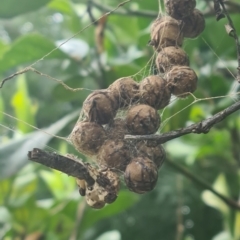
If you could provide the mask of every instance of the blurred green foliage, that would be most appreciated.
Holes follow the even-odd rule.
[[[240,213],[230,208],[208,190],[202,189],[166,163],[160,171],[158,184],[152,192],[139,196],[125,189],[121,190],[117,201],[101,210],[93,210],[86,206],[83,198],[79,196],[74,179],[63,174],[29,162],[26,155],[34,147],[43,148],[63,154],[68,152],[80,155],[64,141],[30,127],[45,128],[48,133],[66,136],[71,132],[84,100],[91,90],[108,87],[113,81],[121,77],[133,75],[137,82],[155,71],[152,62],[153,50],[147,45],[149,38],[149,28],[153,18],[144,15],[136,16],[133,11],[156,14],[159,7],[163,7],[163,1],[150,1],[131,1],[107,17],[104,32],[104,52],[98,53],[95,35],[97,27],[94,23],[80,34],[76,33],[106,12],[96,7],[100,4],[104,8],[113,10],[120,2],[116,0],[83,0],[46,0],[42,1],[22,0],[2,0],[0,11],[0,80],[30,65],[43,74],[62,81],[73,88],[83,88],[82,92],[72,92],[48,77],[29,71],[6,82],[0,92],[0,240],[20,239],[33,240],[39,239],[124,240],[144,240],[148,239],[181,240],[240,240]],[[225,108],[238,99],[239,88],[232,75],[237,68],[235,41],[225,33],[224,26],[227,20],[216,21],[208,1],[198,1],[198,8],[206,13],[206,29],[198,39],[185,40],[184,47],[188,54],[193,68],[199,76],[199,84],[195,96],[204,100],[194,103],[191,97],[184,100],[174,100],[161,114],[164,121],[160,132],[165,132],[186,126],[193,122],[200,121]],[[239,197],[240,181],[240,113],[235,113],[216,126],[207,135],[188,135],[165,144],[168,156],[173,161],[185,166],[190,172],[206,181],[222,194],[237,201]],[[231,14],[236,28],[240,34],[240,14]],[[57,50],[51,51],[72,36],[74,37]],[[219,99],[210,97],[225,96]],[[6,113],[18,119],[11,118]],[[122,13],[124,9],[130,10]]]

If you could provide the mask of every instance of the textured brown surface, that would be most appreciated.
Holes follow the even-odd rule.
[[[189,38],[195,38],[201,34],[204,31],[205,27],[205,20],[203,14],[198,9],[194,9],[193,13],[182,21],[182,30],[184,37]]]
[[[95,122],[101,124],[106,124],[110,122],[114,117],[116,113],[117,104],[116,101],[110,91],[104,90],[97,90],[90,94],[86,99],[83,104],[83,109],[84,113],[87,118],[87,120],[91,122]]]
[[[180,98],[183,98],[189,95],[189,92],[192,93],[196,90],[197,86],[197,81],[198,79],[196,73],[190,67],[180,66],[174,66],[171,71],[166,74],[166,80],[167,78],[169,88],[174,95]]]
[[[153,46],[157,51],[161,51],[162,48],[170,46],[182,46],[183,40],[183,35],[181,30],[179,21],[176,20],[168,16],[164,16],[155,20],[152,25],[150,33],[151,37],[150,45],[154,45]]]
[[[105,167],[113,168],[117,170],[124,171],[127,165],[130,161],[130,151],[128,146],[127,143],[122,140],[107,140],[105,142],[101,148],[97,157],[97,160],[100,166]]]
[[[165,8],[166,12],[172,17],[176,19],[180,20],[190,15],[193,11],[196,6],[196,0],[164,0]]]
[[[170,46],[161,50],[158,54],[156,60],[156,64],[157,68],[161,73],[165,73],[171,70],[172,67],[176,65],[185,66],[189,66],[189,60],[188,56],[185,51],[182,48],[178,47]]]
[[[92,122],[78,122],[75,126],[69,138],[76,149],[77,150],[82,153],[88,155],[93,155],[97,154],[98,151],[101,146],[105,140],[106,139],[106,135],[105,131],[102,126],[96,123]]]
[[[158,170],[156,164],[148,158],[146,157],[139,157],[132,159],[132,160],[127,167],[125,171],[124,178],[126,185],[129,189],[130,190],[137,193],[142,194],[146,192],[150,191],[155,187],[158,177]]]
[[[155,163],[158,168],[160,168],[162,165],[165,159],[166,155],[166,153],[162,145],[154,141],[141,141],[137,143],[136,148],[137,153],[135,153],[139,156],[143,156],[147,157]]]
[[[156,132],[160,125],[160,117],[157,111],[153,108],[147,105],[142,104],[140,105],[135,106],[131,107],[127,113],[126,120],[128,129],[130,133],[131,134],[138,135],[142,135],[151,134]]]
[[[167,106],[168,105],[170,100],[171,94],[168,88],[165,80],[159,76],[153,75],[147,77],[141,81],[140,86],[141,103],[146,104],[158,110],[163,108]]]
[[[126,123],[125,119],[117,118],[115,118],[112,122],[105,127],[108,139],[124,139],[124,135],[125,135],[129,134]]]
[[[109,89],[115,98],[118,103],[118,108],[123,108],[128,106],[138,101],[139,99],[139,84],[129,77],[124,77],[117,80],[110,85],[108,89]]]

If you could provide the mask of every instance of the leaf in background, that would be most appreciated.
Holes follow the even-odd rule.
[[[56,48],[55,44],[47,38],[38,34],[29,34],[23,36],[19,38],[10,46],[9,50],[5,52],[0,60],[0,72],[3,72],[14,67],[27,63],[39,60],[40,59],[45,55],[47,54],[55,48]],[[67,54],[66,56],[61,50],[57,49],[47,57],[44,59],[51,59],[58,58],[62,59],[67,58]]]
[[[239,240],[240,238],[240,212],[236,212],[235,218],[235,222],[234,225],[235,223],[234,230],[234,236],[235,238],[233,239]]]
[[[76,187],[76,183],[74,178],[55,170],[51,171],[52,172],[43,170],[40,173],[40,175],[46,183],[54,196],[55,199],[60,199],[60,200],[65,198],[73,192],[73,191]]]
[[[29,97],[28,92],[26,80],[24,75],[19,75],[18,79],[17,80],[17,90],[13,97],[11,102],[15,112],[17,118],[23,120],[17,122],[17,129],[21,131],[23,132],[21,133],[27,133],[32,131],[32,128],[23,122],[27,122],[32,125],[36,125],[35,120],[35,115],[37,108],[37,106],[32,105],[31,100]]]
[[[139,196],[138,195],[128,191],[120,191],[119,195],[116,201],[112,204],[107,205],[107,206],[100,210],[96,210],[89,208],[87,208],[83,221],[81,225],[83,231],[85,230],[94,224],[98,221],[108,217],[110,217],[117,214],[122,212],[133,205],[139,198]]]
[[[214,236],[212,240],[232,240],[232,238],[229,232],[225,231],[219,233],[215,236]]]
[[[221,212],[225,215],[225,218],[229,213],[229,207],[219,198],[211,192],[209,190],[205,190],[202,194],[202,198],[206,205],[210,206],[214,208],[215,208]],[[228,188],[225,176],[223,174],[219,174],[213,185],[213,188],[220,193],[226,196],[229,196]]]
[[[9,49],[9,44],[7,44],[0,39],[0,60],[1,58],[5,52]]]
[[[0,95],[0,122],[2,122],[4,117],[2,116],[5,116],[1,113],[4,112],[4,104],[3,99],[1,93]]]
[[[0,147],[0,180],[11,176],[17,172],[22,167],[27,164],[28,160],[27,159],[27,153],[35,147],[40,148],[44,148],[49,141],[54,137],[50,134],[56,134],[62,129],[72,120],[78,116],[79,111],[69,114],[58,121],[51,125],[47,128],[42,130],[48,133],[48,134],[41,131],[36,131],[32,133],[25,135],[20,139],[14,139],[6,144],[2,144]]]
[[[41,7],[42,7],[47,4],[50,0],[42,0],[38,1],[30,0],[18,0],[16,3],[16,0],[1,0],[0,17],[1,18],[10,18],[27,12],[36,10]]]
[[[66,42],[67,39],[63,39],[56,42],[56,44],[57,46],[62,44],[63,42],[64,44],[59,49],[61,50],[72,58],[79,61],[87,55],[89,51],[89,45],[84,41],[80,39],[71,39]],[[64,43],[65,41],[66,43]]]
[[[48,5],[49,8],[67,15],[70,17],[69,20],[70,21],[68,25],[70,29],[74,32],[76,32],[80,30],[81,28],[81,21],[79,21],[80,17],[79,16],[75,10],[74,6],[72,2],[68,0],[52,0]]]
[[[109,231],[104,233],[99,236],[96,240],[121,240],[121,236],[120,232],[116,230],[111,230],[113,231]]]

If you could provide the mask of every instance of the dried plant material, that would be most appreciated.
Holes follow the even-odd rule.
[[[78,151],[82,153],[90,156],[92,155],[96,155],[99,149],[102,145],[106,138],[106,133],[103,127],[100,125],[94,122],[78,122],[75,126],[69,138],[76,149]]]
[[[189,38],[195,38],[201,34],[205,28],[205,20],[203,15],[202,12],[197,9],[194,9],[193,13],[189,16],[183,19],[182,24],[182,30],[184,37]]]
[[[103,145],[101,148],[97,157],[98,164],[102,167],[106,167],[122,171],[124,171],[127,165],[130,161],[130,151],[129,147],[125,141],[121,140],[107,140]]]
[[[171,70],[172,67],[176,65],[183,66],[189,66],[189,60],[188,56],[185,51],[181,48],[180,47],[168,46],[170,47],[163,48],[158,54],[156,60],[156,64],[157,68],[161,73],[165,73]]]
[[[190,92],[191,93],[192,93],[196,90],[197,86],[197,81],[198,79],[196,74],[193,69],[189,67],[181,66],[174,66],[171,71],[166,74],[166,79],[168,83],[168,86],[171,92],[176,96],[180,98],[184,98],[188,96]]]
[[[106,90],[97,90],[90,94],[86,99],[83,104],[83,111],[88,121],[93,122],[95,122],[101,124],[106,124],[108,123],[115,117],[117,108],[117,103],[110,91]]]
[[[186,17],[190,15],[193,11],[196,6],[196,0],[164,0],[165,8],[166,12],[172,17],[176,19],[181,20]]]
[[[103,17],[98,20],[97,25],[95,31],[95,40],[97,48],[97,52],[100,54],[104,52],[104,33],[107,20],[107,15],[104,15]]]
[[[153,46],[157,51],[161,51],[163,47],[164,48],[170,46],[182,46],[183,40],[183,35],[181,30],[179,21],[178,21],[173,18],[168,16],[164,16],[164,17],[159,18],[154,21],[151,27],[151,36],[150,45],[154,45]]]
[[[124,178],[126,185],[128,188],[130,190],[137,193],[142,194],[152,190],[155,186],[157,182],[158,176],[158,170],[156,164],[148,158],[146,157],[139,157],[132,159],[132,160],[128,165],[126,169],[124,174]]]
[[[143,79],[141,83],[140,82],[140,87],[141,103],[146,104],[158,110],[163,108],[167,106],[170,102],[171,94],[168,88],[167,89],[167,84],[165,80],[159,76],[155,75],[151,75]]]
[[[128,129],[131,134],[136,135],[141,135],[152,134],[156,132],[160,125],[160,117],[156,109],[155,109],[150,106],[144,104],[138,105],[131,107],[127,113],[126,120]]]
[[[135,103],[136,102],[139,100],[139,84],[136,82],[130,77],[124,77],[117,80],[109,86],[108,90],[109,89],[115,98],[118,104],[118,108],[123,108]]]

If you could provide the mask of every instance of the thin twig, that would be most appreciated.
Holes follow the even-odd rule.
[[[221,6],[223,11],[222,11],[227,18],[228,20],[228,26],[230,26],[231,30],[232,31],[228,32],[229,36],[233,37],[234,38],[237,51],[237,55],[238,65],[237,69],[238,71],[237,76],[237,80],[240,84],[240,44],[239,39],[237,34],[236,29],[232,20],[225,6],[225,4],[223,0],[218,0],[218,1]]]
[[[117,9],[119,10],[115,11],[115,14],[127,16],[131,16],[146,17],[154,19],[158,16],[158,12],[152,11],[138,11],[127,9]],[[101,4],[96,1],[94,1],[92,0],[91,2],[93,6],[94,6],[100,10],[106,12],[111,11],[112,9],[112,8],[102,4],[101,2]]]
[[[210,191],[215,195],[217,196],[222,200],[230,207],[235,209],[240,210],[240,204],[237,202],[225,196],[218,192],[210,185],[203,180],[193,174],[183,167],[171,160],[167,159],[166,162],[168,164],[186,177],[193,181],[193,182],[197,184],[201,187]]]
[[[213,126],[218,123],[222,121],[227,117],[233,113],[240,109],[240,101],[235,103],[229,107],[218,113],[209,118],[197,123],[191,125],[187,127],[172,131],[162,134],[142,135],[125,135],[125,139],[128,140],[138,140],[136,141],[145,140],[154,140],[160,143],[164,143],[171,140],[182,136],[188,134],[192,133],[199,134],[204,133],[204,134],[208,133]]]
[[[157,11],[139,10],[123,9],[119,9],[115,11],[114,10],[114,14],[125,16],[134,17],[142,17],[154,19],[158,17],[159,16],[159,12]],[[94,6],[98,9],[105,12],[107,11],[111,11],[112,9],[111,7],[101,4],[103,3],[99,3],[95,0],[92,0],[91,2],[93,6]],[[226,2],[226,5],[228,5],[230,9],[229,12],[234,13],[238,13],[240,10],[240,4],[230,2]],[[204,12],[204,16],[207,17],[213,16],[214,14],[213,10],[210,8],[205,11]]]

